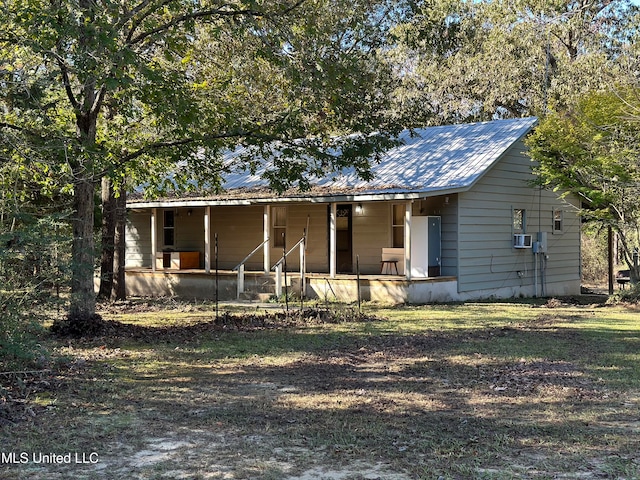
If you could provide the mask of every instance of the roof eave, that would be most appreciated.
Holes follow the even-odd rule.
[[[128,208],[133,209],[160,208],[191,208],[213,206],[240,206],[297,203],[318,203],[322,204],[385,201],[407,201],[430,197],[455,194],[466,191],[471,187],[467,186],[462,187],[458,186],[426,190],[415,189],[417,190],[373,192],[350,194],[340,194],[307,196],[303,195],[280,197],[262,197],[235,199],[231,198],[223,199],[184,199],[168,200],[136,201],[128,204]]]

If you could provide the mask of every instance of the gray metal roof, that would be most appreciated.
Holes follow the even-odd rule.
[[[427,192],[436,190],[468,188],[484,174],[501,156],[507,149],[526,134],[536,124],[536,117],[434,127],[402,132],[400,139],[403,144],[387,152],[380,163],[372,166],[373,180],[367,181],[360,180],[352,169],[327,178],[317,179],[311,183],[317,187],[329,187],[333,190],[358,190],[360,194],[387,191],[398,191]],[[260,177],[260,171],[251,176],[245,172],[238,172],[228,176],[224,185],[225,189],[264,187],[266,183]]]
[[[400,139],[402,144],[385,153],[380,162],[372,166],[373,179],[369,181],[360,180],[353,169],[312,181],[312,190],[307,192],[294,191],[279,195],[270,192],[260,170],[253,175],[245,171],[233,172],[227,175],[224,187],[226,193],[208,198],[219,203],[236,200],[254,201],[306,199],[320,201],[324,198],[361,199],[399,198],[410,194],[424,196],[431,194],[466,191],[489,170],[511,146],[528,133],[538,121],[535,117],[500,120],[478,123],[431,127],[402,132]]]

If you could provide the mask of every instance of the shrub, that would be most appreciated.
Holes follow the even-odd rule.
[[[60,300],[59,289],[64,280],[66,257],[66,240],[62,240],[59,234],[66,228],[50,217],[38,219],[31,216],[14,217],[10,223],[0,223],[0,367],[4,372],[39,366],[46,353],[38,341],[43,331],[42,322],[46,317],[55,311],[56,303]]]
[[[608,272],[607,245],[607,237],[606,232],[601,232],[597,230],[584,228],[582,238],[581,258],[582,264],[582,281],[586,283],[595,284],[606,284]]]

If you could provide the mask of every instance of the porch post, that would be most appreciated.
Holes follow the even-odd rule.
[[[330,244],[329,249],[329,261],[330,277],[335,279],[336,273],[336,266],[337,262],[336,257],[336,247],[337,239],[336,241],[337,229],[336,221],[337,217],[337,204],[332,202],[330,206],[329,227],[330,230],[329,235],[329,240]]]
[[[408,280],[412,279],[411,278],[411,229],[412,207],[412,202],[407,202],[406,205],[405,212],[404,231],[405,237],[404,241],[405,247],[405,275]]]
[[[265,204],[263,214],[263,239],[264,243],[263,246],[263,269],[265,274],[269,274],[270,270],[270,246],[269,237],[271,221],[271,207]]]
[[[211,207],[206,205],[204,215],[204,265],[206,274],[210,273],[211,267],[211,250],[210,227],[210,219]]]
[[[157,208],[152,208],[151,211],[151,251],[152,271],[156,271],[157,242]]]

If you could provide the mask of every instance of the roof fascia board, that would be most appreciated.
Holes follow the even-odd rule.
[[[463,188],[452,188],[426,191],[404,192],[393,192],[360,194],[346,195],[348,194],[311,197],[268,197],[248,199],[218,199],[208,200],[204,199],[167,201],[163,200],[156,201],[134,202],[128,204],[128,208],[133,209],[156,208],[169,208],[219,206],[242,206],[293,203],[318,203],[322,204],[335,203],[382,201],[406,201],[458,193],[468,190],[467,186]]]

